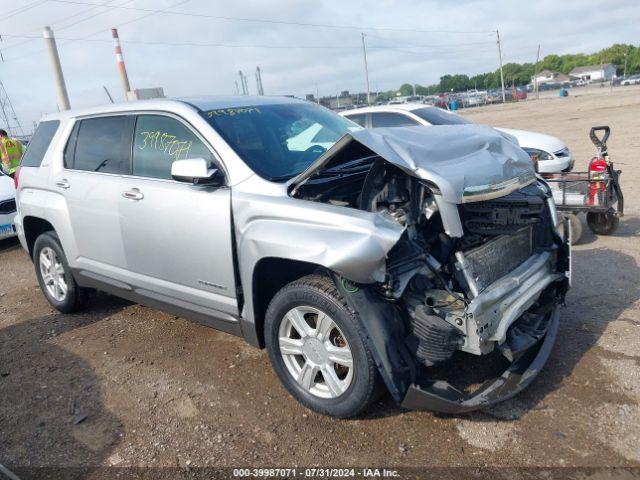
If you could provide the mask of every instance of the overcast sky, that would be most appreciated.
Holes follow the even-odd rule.
[[[616,43],[640,43],[640,2],[636,0],[522,1],[496,0],[422,1],[418,0],[361,2],[338,0],[250,0],[240,1],[198,0],[0,0],[0,48],[5,62],[0,64],[0,77],[26,130],[43,114],[57,109],[51,71],[41,34],[43,26],[50,25],[56,35],[72,107],[92,106],[108,101],[102,86],[106,86],[117,101],[123,99],[109,29],[118,26],[132,88],[163,86],[167,97],[234,93],[239,69],[247,74],[250,93],[256,93],[255,66],[261,66],[265,94],[291,94],[302,97],[307,93],[333,95],[340,90],[365,91],[361,38],[361,32],[366,33],[371,91],[394,89],[404,82],[433,84],[445,73],[473,74],[494,70],[499,64],[494,31],[498,27],[503,41],[503,62],[534,62],[539,42],[543,56],[550,53],[588,53]]]

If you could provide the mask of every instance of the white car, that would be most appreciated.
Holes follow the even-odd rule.
[[[0,169],[0,240],[15,236],[16,232],[14,226],[13,221],[16,214],[15,188],[13,179],[3,174]]]
[[[340,114],[360,125],[367,128],[413,126],[418,125],[441,125],[472,124],[470,120],[456,113],[433,106],[414,103],[407,104],[374,106],[340,112]],[[543,173],[554,173],[571,171],[574,161],[568,148],[561,140],[555,137],[541,133],[505,128],[495,128],[498,130],[511,135],[516,138],[521,148],[525,150],[533,160],[538,161],[538,172]]]
[[[624,79],[620,82],[620,85],[625,86],[640,84],[640,75],[633,75]]]

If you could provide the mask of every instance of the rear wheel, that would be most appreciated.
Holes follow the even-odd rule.
[[[80,309],[82,303],[83,291],[77,284],[72,275],[58,238],[55,232],[47,232],[40,235],[36,240],[34,246],[34,261],[36,274],[40,287],[50,304],[61,313],[71,313]]]
[[[587,223],[592,232],[598,235],[611,235],[616,231],[619,225],[619,218],[617,215],[610,213],[603,213],[589,212],[587,215]]]
[[[316,412],[342,418],[355,416],[365,410],[382,390],[378,372],[354,313],[349,310],[343,297],[339,294],[331,280],[327,277],[312,275],[291,283],[278,292],[270,303],[265,320],[265,338],[271,363],[284,386],[299,402]]]

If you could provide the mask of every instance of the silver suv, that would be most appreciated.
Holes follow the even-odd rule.
[[[17,175],[18,214],[15,223],[21,243],[33,260],[43,294],[63,314],[80,309],[95,289],[167,311],[241,337],[256,347],[266,347],[275,372],[290,393],[308,408],[337,417],[356,416],[386,389],[404,407],[456,412],[478,409],[514,395],[531,381],[548,358],[559,324],[558,308],[569,285],[569,245],[547,186],[535,176],[530,159],[509,136],[478,125],[390,128],[368,131],[322,107],[292,98],[233,97],[196,100],[152,100],[54,114],[42,118]],[[479,372],[483,379],[493,378],[471,393],[463,383]],[[496,356],[504,358],[499,369],[491,359]]]

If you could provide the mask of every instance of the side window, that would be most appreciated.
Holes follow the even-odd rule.
[[[50,144],[60,124],[60,121],[43,121],[38,126],[34,134],[22,159],[21,166],[28,167],[39,167]]]
[[[393,127],[412,126],[419,125],[419,123],[413,119],[407,116],[398,113],[382,112],[371,113],[372,128],[389,127]]]
[[[78,128],[74,159],[72,169],[105,173],[128,174],[130,170],[131,118],[127,116],[110,116],[82,120]]]
[[[213,161],[213,156],[206,146],[192,131],[179,121],[170,117],[159,115],[141,115],[137,118],[134,136],[133,153],[133,175],[147,177],[165,179],[171,179],[171,166],[174,161],[193,158],[203,158],[208,161]]]
[[[354,122],[363,127],[366,127],[366,114],[362,113],[358,113],[360,114],[345,115],[348,119]]]

